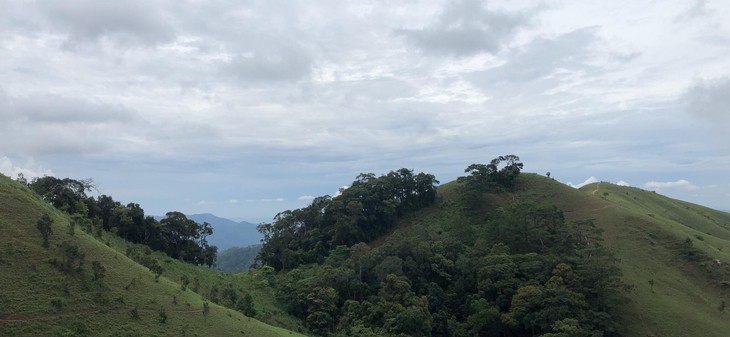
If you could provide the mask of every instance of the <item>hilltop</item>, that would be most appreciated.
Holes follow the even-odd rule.
[[[213,289],[225,290],[223,284],[236,284],[236,296],[247,290],[238,288],[253,288],[257,279],[252,274],[246,279],[229,277],[222,273],[173,260],[139,245],[132,245],[105,231],[98,239],[77,228],[71,235],[68,215],[57,210],[19,183],[0,175],[0,232],[3,242],[0,246],[0,282],[4,285],[0,294],[0,336],[235,336],[290,336],[298,334],[265,323],[209,301]],[[42,247],[43,239],[35,224],[45,213],[53,220],[48,248]],[[266,292],[253,293],[254,308],[259,307],[256,315],[265,317],[277,314],[266,302]],[[157,280],[151,269],[135,262],[142,259],[153,259],[162,265],[163,271]],[[286,314],[280,314],[279,320],[286,320]],[[200,293],[193,291],[194,286]]]
[[[261,257],[279,271],[277,286],[288,312],[302,320],[312,330],[323,335],[331,331],[354,335],[436,335],[587,336],[597,333],[606,336],[725,336],[730,327],[726,306],[730,284],[730,214],[670,198],[648,191],[601,182],[576,189],[537,174],[518,174],[520,170],[475,164],[466,169],[472,175],[438,186],[434,199],[411,204],[408,196],[428,195],[428,188],[415,193],[409,179],[415,175],[402,169],[383,176],[360,175],[349,192],[338,198],[319,198],[306,208],[285,212],[267,227],[271,238],[264,243]],[[399,219],[384,227],[381,219],[391,219],[394,215]],[[362,238],[366,244],[348,241],[352,236]],[[382,234],[372,236],[372,229]],[[311,303],[310,298],[323,298]]]
[[[341,196],[316,198],[304,209],[282,211],[271,224],[261,224],[267,236],[258,259],[266,266],[234,275],[186,263],[104,231],[97,238],[77,228],[71,236],[68,215],[53,208],[23,185],[0,176],[0,233],[5,241],[0,248],[0,282],[17,286],[0,291],[0,335],[150,335],[233,335],[278,336],[310,331],[315,334],[445,336],[506,334],[512,336],[589,336],[595,332],[608,336],[724,336],[730,327],[726,305],[730,298],[730,214],[663,196],[654,192],[602,182],[575,189],[544,176],[522,172],[517,157],[507,155],[508,166],[472,165],[466,171],[472,175],[438,186],[434,176],[403,169],[383,175],[361,174]],[[43,239],[35,224],[44,213],[53,219],[49,248],[43,248]],[[85,256],[79,272],[77,251]],[[95,280],[99,264],[105,275]],[[150,265],[160,265],[159,275]]]
[[[501,207],[528,202],[544,205],[554,205],[563,210],[567,222],[591,218],[603,232],[604,245],[618,258],[624,282],[633,288],[627,295],[629,301],[621,308],[618,319],[626,336],[725,336],[730,329],[730,314],[722,308],[730,301],[730,214],[660,195],[655,192],[603,182],[592,184],[576,189],[540,175],[526,173],[518,178],[515,192],[489,194],[481,214],[489,214]],[[394,240],[419,240],[424,234],[438,232],[448,225],[443,224],[455,218],[448,211],[459,213],[452,205],[458,203],[458,185],[454,182],[439,187],[439,202],[430,209],[405,219],[394,232],[382,240],[386,242]]]

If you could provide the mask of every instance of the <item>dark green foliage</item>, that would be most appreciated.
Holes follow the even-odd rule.
[[[199,224],[179,212],[170,212],[159,222],[152,217],[146,216],[139,204],[129,202],[126,206],[109,196],[87,197],[86,192],[93,188],[93,181],[87,180],[61,179],[48,176],[34,179],[29,185],[31,189],[55,207],[71,215],[69,226],[69,234],[73,235],[77,226],[89,233],[93,232],[97,237],[101,237],[104,230],[111,232],[131,242],[147,245],[153,249],[164,252],[170,256],[191,263],[212,266],[216,260],[217,248],[208,244],[207,239],[212,233],[212,226],[207,223]],[[44,237],[44,243],[49,232]]]
[[[309,329],[319,335],[436,336],[616,336],[618,327],[613,317],[615,310],[624,303],[626,287],[622,282],[616,259],[601,246],[601,233],[590,220],[566,222],[561,210],[554,206],[519,203],[491,212],[486,223],[482,214],[465,213],[465,221],[439,231],[437,240],[411,241],[394,235],[374,249],[364,243],[335,245],[337,236],[322,235],[324,227],[308,225],[326,223],[324,219],[337,207],[337,198],[316,199],[313,208],[288,212],[269,228],[289,229],[283,232],[269,232],[262,251],[285,253],[290,258],[276,261],[283,271],[274,280],[280,300],[291,314],[303,320]],[[511,188],[521,165],[516,157],[502,157],[490,164],[496,167],[503,160],[513,169],[494,170],[484,192],[500,193]],[[363,198],[349,201],[357,206],[342,211],[361,219],[377,217],[382,208],[361,208]],[[307,234],[329,239],[330,245],[318,245],[306,240]],[[324,257],[311,260],[313,252]],[[287,235],[288,241],[279,242],[283,235]],[[335,225],[334,231],[348,227]],[[362,233],[355,229],[351,234],[358,235]]]
[[[518,156],[512,155],[495,157],[489,164],[473,164],[467,167],[464,172],[470,175],[460,177],[456,180],[462,185],[462,199],[468,208],[475,210],[480,206],[482,193],[491,192],[496,192],[513,189],[517,178],[523,167]],[[501,169],[498,166],[505,164]]]
[[[139,310],[137,306],[134,306],[128,313],[130,317],[131,318],[135,320],[140,320]]]
[[[92,261],[93,280],[101,280],[105,277],[106,269],[99,261]]]
[[[60,310],[67,306],[67,302],[64,299],[55,297],[57,298],[51,298],[50,302],[53,308],[57,310]]]
[[[78,213],[81,211],[79,202],[86,198],[86,192],[94,188],[92,179],[82,180],[76,180],[68,178],[61,179],[50,176],[45,176],[38,178],[34,178],[28,186],[35,192],[55,207],[70,214]]]
[[[256,256],[261,248],[261,245],[253,245],[245,247],[233,247],[222,251],[217,254],[216,268],[226,272],[239,272],[247,270],[255,263]]]
[[[43,240],[43,247],[48,248],[49,246],[49,239],[52,232],[52,228],[53,220],[48,214],[44,214],[37,222],[36,226],[42,236]]]
[[[206,320],[207,320],[208,314],[209,316],[210,310],[209,303],[206,301],[204,301],[203,304],[202,313]]]
[[[158,309],[159,322],[163,324],[167,322],[168,316],[166,311],[164,307],[160,307],[159,311]]]
[[[259,225],[258,230],[265,235],[265,243],[256,259],[263,264],[272,266],[276,270],[287,270],[306,263],[322,263],[331,250],[340,245],[348,247],[360,242],[367,242],[389,231],[399,217],[407,213],[433,204],[436,196],[435,186],[438,182],[433,175],[423,173],[415,174],[406,168],[378,177],[373,174],[360,174],[354,182],[337,197],[326,196],[315,198],[309,206],[301,209],[284,211],[276,215],[273,223],[266,223]]]
[[[156,259],[151,259],[151,261],[147,266],[151,272],[155,275],[155,281],[157,282],[159,281],[159,277],[161,276],[163,272],[163,268],[162,267]]]
[[[180,284],[181,286],[181,290],[185,291],[187,289],[187,285],[188,285],[190,281],[188,276],[187,275],[183,275],[182,277],[181,275],[181,280]]]
[[[239,298],[236,304],[236,309],[245,315],[250,317],[254,317],[258,311],[255,310],[252,296],[248,293],[246,293],[241,297]]]
[[[63,255],[62,256],[63,260],[62,262],[61,269],[66,272],[80,272],[83,266],[85,255],[77,245],[68,241],[64,241],[60,246]]]

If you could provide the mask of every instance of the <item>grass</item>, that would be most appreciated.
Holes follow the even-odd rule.
[[[68,218],[41,200],[22,185],[0,175],[0,283],[0,336],[263,336],[300,335],[292,331],[306,332],[300,321],[284,313],[279,307],[269,283],[271,276],[265,269],[231,274],[183,263],[154,252],[149,255],[158,260],[165,270],[158,282],[150,271],[125,255],[130,249],[144,255],[144,247],[131,244],[109,233],[97,239],[77,229],[74,237],[67,233]],[[459,200],[459,191],[454,181],[438,188],[438,204],[405,217],[392,233],[370,244],[375,247],[393,240],[430,241],[449,236],[463,238],[487,225],[491,214],[499,208],[523,202],[557,206],[563,210],[567,220],[592,219],[604,232],[605,244],[620,258],[625,282],[634,286],[630,299],[618,317],[628,336],[725,336],[730,329],[730,309],[720,310],[721,301],[730,302],[730,214],[662,196],[650,191],[602,183],[575,189],[536,174],[521,174],[515,192],[486,195],[486,204],[477,217],[467,216]],[[210,303],[210,315],[203,316],[203,299],[215,296],[214,287],[219,293],[227,287],[239,294],[251,293],[257,313],[255,318],[247,317],[233,310]],[[59,245],[65,241],[78,245],[86,256],[82,274],[65,272],[48,262],[63,257]],[[51,215],[54,221],[49,249],[43,248],[35,222],[44,213]],[[99,261],[107,270],[102,282],[93,281],[91,275],[91,261]],[[191,283],[184,291],[179,282],[185,274]],[[160,323],[161,308],[168,317],[166,323]],[[287,328],[276,328],[263,322]]]
[[[502,207],[525,202],[557,206],[562,209],[567,220],[594,219],[595,224],[603,230],[604,243],[620,260],[624,281],[634,287],[628,295],[630,301],[622,309],[618,318],[626,336],[726,336],[730,328],[730,309],[719,311],[722,300],[730,304],[730,240],[730,214],[662,196],[653,192],[605,183],[588,185],[578,190],[537,174],[521,174],[515,191],[510,193],[487,194],[484,208],[479,211],[476,222],[465,215],[459,197],[457,185],[453,182],[439,186],[439,200],[436,205],[405,218],[392,234],[375,242],[380,246],[391,240],[434,240],[447,231],[467,231],[458,237],[469,238],[468,231],[478,231],[483,226],[487,226],[491,213]],[[688,237],[696,257],[690,260],[683,245]]]
[[[255,299],[255,305],[263,316],[280,316],[266,287],[255,288],[254,275],[225,275],[210,269],[188,265],[175,260],[162,263],[165,271],[159,280],[155,282],[155,275],[125,255],[126,242],[108,233],[97,239],[76,228],[74,236],[68,233],[68,217],[41,200],[25,187],[4,176],[0,176],[0,282],[0,336],[295,336],[300,334],[269,325],[230,309],[211,303],[208,316],[203,315],[204,297],[190,289],[183,290],[178,282],[182,273],[199,277],[201,293],[215,285],[228,284],[251,292]],[[60,247],[63,242],[78,246],[85,256],[81,272],[61,270],[53,260],[62,261],[64,255]],[[44,213],[50,215],[54,221],[49,248],[43,248],[41,235],[35,227],[37,219]],[[91,269],[92,261],[98,261],[107,271],[101,280],[93,280]],[[288,320],[286,315],[268,321],[296,328],[297,324]],[[160,253],[155,258],[167,261]],[[163,324],[161,311],[167,318]]]

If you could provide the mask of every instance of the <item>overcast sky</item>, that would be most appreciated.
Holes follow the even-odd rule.
[[[15,177],[19,173],[95,179],[101,192],[123,202],[137,202],[151,215],[178,209],[186,213],[209,213],[257,222],[269,220],[277,212],[306,205],[312,196],[331,194],[363,172],[382,173],[404,167],[435,174],[443,183],[458,177],[470,163],[484,163],[501,154],[518,154],[529,172],[551,173],[557,180],[575,185],[596,180],[620,182],[719,209],[730,209],[730,1],[724,1],[409,1],[75,1],[0,1],[0,172]]]

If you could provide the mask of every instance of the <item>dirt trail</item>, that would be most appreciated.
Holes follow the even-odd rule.
[[[599,181],[596,185],[595,189],[591,192],[591,194],[595,195],[599,190],[601,182]]]

